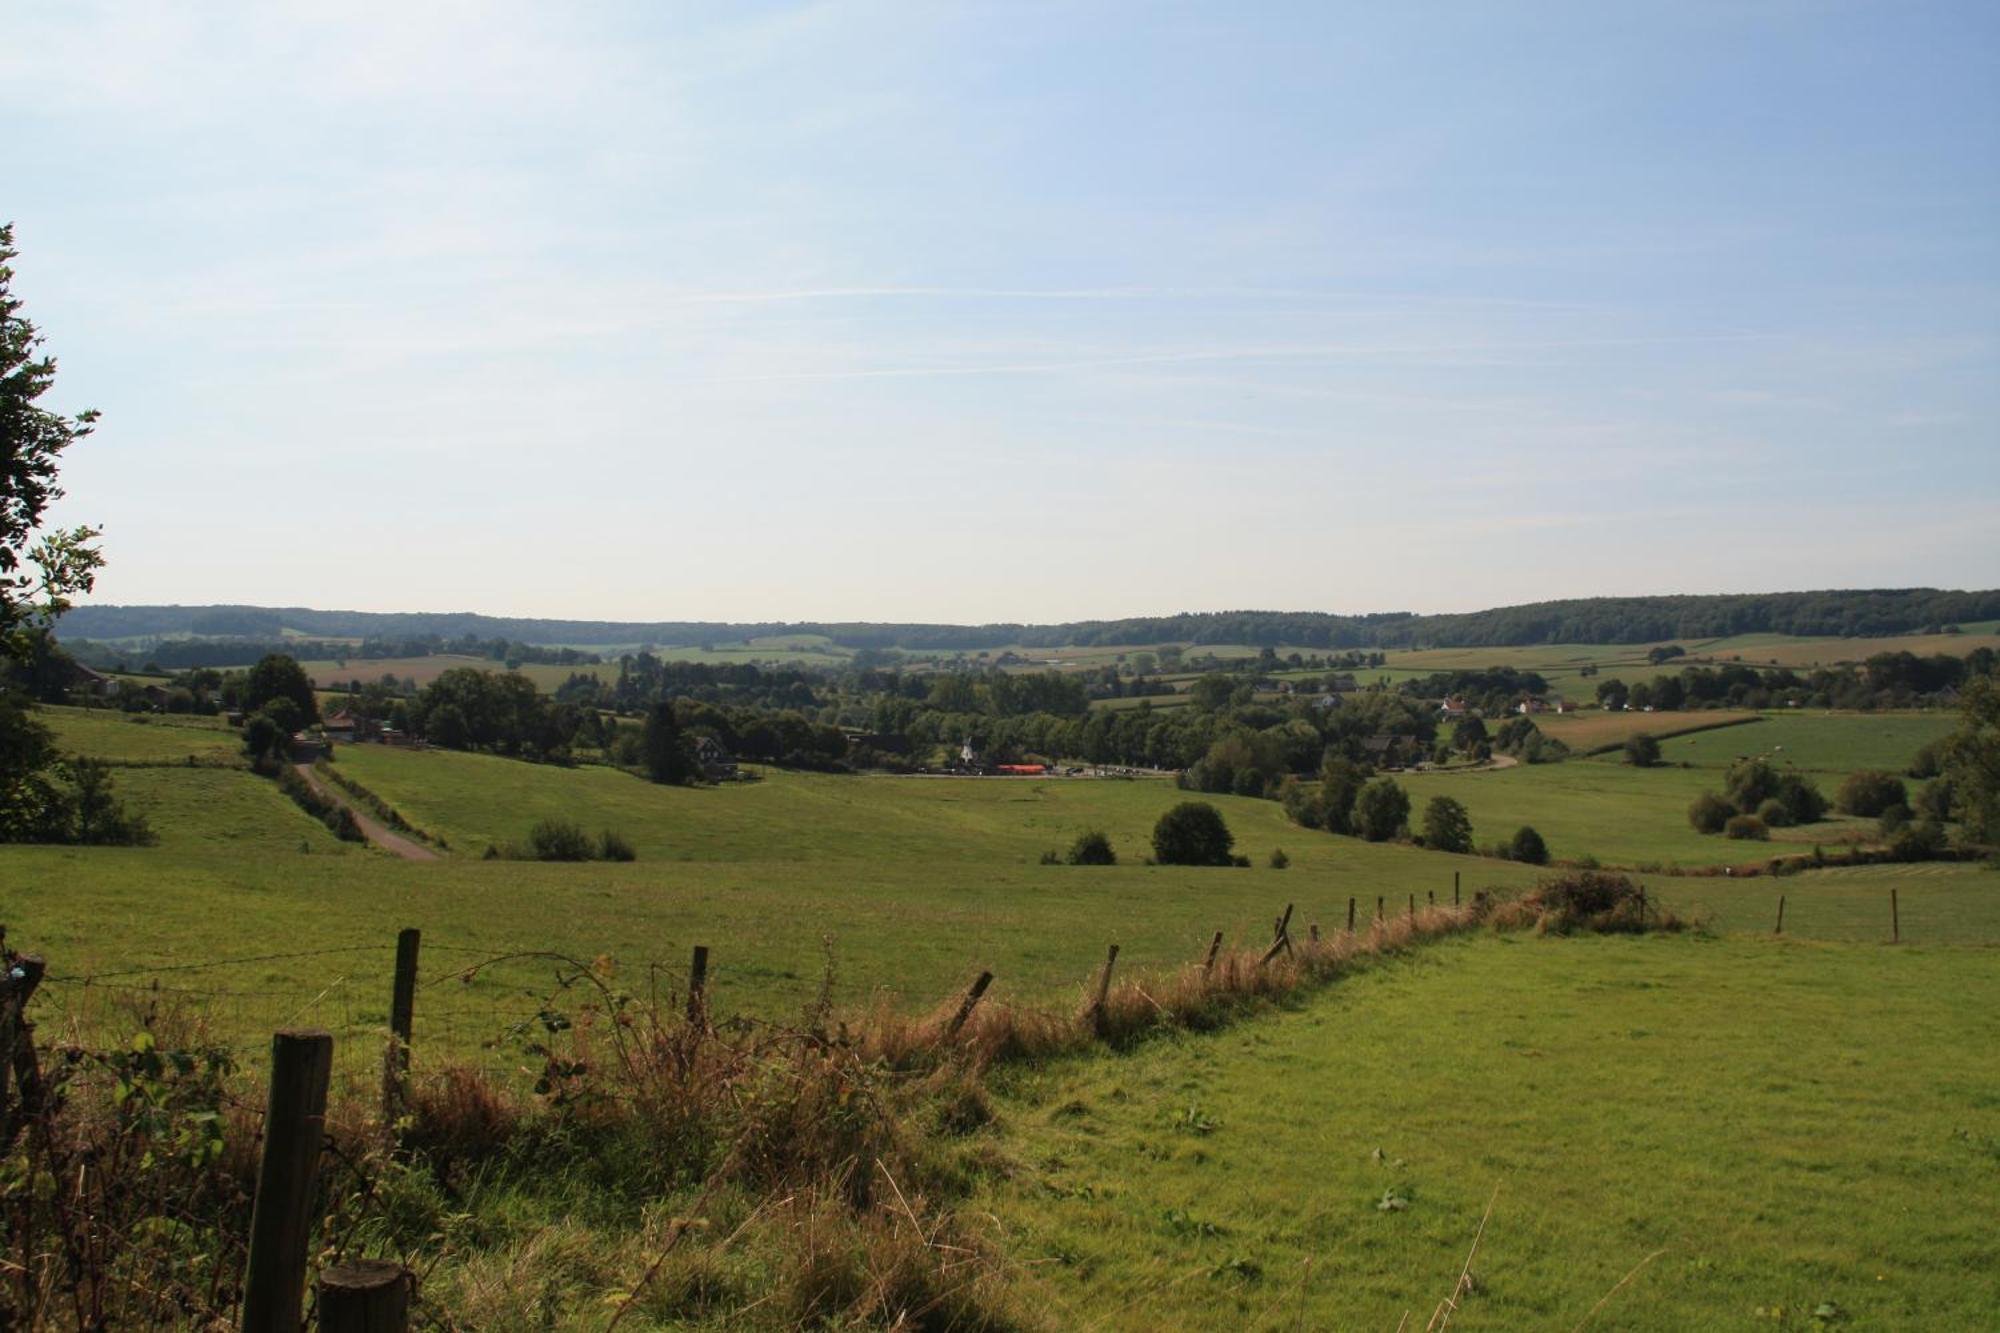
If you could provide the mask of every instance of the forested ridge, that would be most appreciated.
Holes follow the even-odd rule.
[[[241,606],[90,606],[71,609],[58,625],[62,637],[95,639],[187,635],[277,639],[282,632],[327,637],[482,639],[532,644],[684,646],[780,635],[821,635],[844,647],[929,651],[1004,647],[1115,646],[1173,642],[1338,648],[1474,647],[1567,643],[1645,643],[1766,632],[1816,636],[1867,636],[1909,633],[2000,618],[2000,590],[1880,589],[1572,599],[1452,614],[1225,611],[1037,625],[1007,623],[976,625],[839,622],[634,622],[495,617],[471,613],[371,612]]]

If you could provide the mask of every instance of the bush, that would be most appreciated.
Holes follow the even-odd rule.
[[[1954,787],[1951,777],[1941,777],[1931,781],[1919,790],[1913,811],[1922,818],[1941,824],[1948,821],[1952,814]]]
[[[1384,841],[1396,836],[1406,824],[1410,807],[1409,797],[1393,779],[1382,777],[1371,781],[1362,787],[1355,800],[1353,819],[1355,832],[1367,840],[1374,842]]]
[[[1070,847],[1066,858],[1067,864],[1075,866],[1108,866],[1117,864],[1116,854],[1107,836],[1100,831],[1090,830],[1079,835]]]
[[[1432,798],[1427,806],[1423,826],[1424,846],[1440,851],[1458,853],[1469,853],[1473,846],[1473,831],[1468,813],[1462,803],[1450,797],[1441,795]]]
[[[1937,777],[1943,770],[1946,747],[1944,740],[1934,740],[1921,747],[1912,758],[1906,772],[1909,777],[1921,779]]]
[[[1777,771],[1762,759],[1748,759],[1733,764],[1725,776],[1724,795],[1737,811],[1751,811],[1778,794],[1780,780]]]
[[[1206,802],[1181,802],[1161,816],[1153,831],[1152,840],[1157,863],[1169,865],[1224,866],[1232,864],[1233,837],[1218,810]]]
[[[1691,803],[1688,813],[1689,822],[1696,831],[1705,834],[1721,833],[1735,810],[1725,799],[1713,793],[1704,793]]]
[[[1657,766],[1661,760],[1661,748],[1658,740],[1648,733],[1636,733],[1625,742],[1624,751],[1627,762],[1635,766],[1646,767]]]
[[[1869,818],[1878,817],[1891,806],[1908,804],[1907,792],[1901,779],[1895,775],[1877,770],[1861,770],[1849,775],[1842,784],[1837,795],[1837,807],[1847,814]]]
[[[1812,780],[1800,774],[1787,774],[1780,778],[1774,799],[1783,805],[1790,824],[1807,824],[1817,822],[1825,816],[1827,801]]]
[[[1771,828],[1789,827],[1793,822],[1790,812],[1781,799],[1774,797],[1762,802],[1755,815]]]
[[[597,850],[600,859],[610,862],[631,862],[636,860],[636,850],[624,836],[616,831],[605,828],[599,835]]]
[[[1291,860],[1281,847],[1272,852],[1269,862],[1270,868],[1280,870],[1288,868]]]
[[[1878,830],[1885,837],[1891,835],[1903,828],[1911,822],[1912,813],[1908,807],[1899,804],[1888,807],[1881,812],[1878,818]]]
[[[1546,865],[1550,858],[1549,849],[1540,834],[1530,826],[1524,825],[1516,831],[1509,845],[1509,859],[1535,865]]]
[[[1723,830],[1729,839],[1747,840],[1768,840],[1768,828],[1764,821],[1754,814],[1738,814],[1729,818]]]
[[[1947,842],[1944,830],[1941,825],[1929,820],[1921,820],[1908,824],[1897,832],[1890,842],[1889,851],[1897,861],[1924,861],[1934,859],[1946,850]]]
[[[534,859],[555,862],[579,862],[591,860],[594,850],[591,840],[578,825],[570,821],[558,819],[545,819],[534,826],[529,835],[530,848]]]

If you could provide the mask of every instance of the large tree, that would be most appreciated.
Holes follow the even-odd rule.
[[[1946,746],[1945,772],[1951,786],[1951,797],[1969,840],[2000,844],[2000,677],[1989,675],[1973,679],[1962,692],[1962,722]]]

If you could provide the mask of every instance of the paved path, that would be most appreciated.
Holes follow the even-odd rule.
[[[317,793],[329,800],[348,809],[369,842],[379,848],[401,858],[414,861],[433,861],[441,859],[437,851],[412,839],[391,831],[336,787],[321,780],[310,764],[293,765],[300,778]]]

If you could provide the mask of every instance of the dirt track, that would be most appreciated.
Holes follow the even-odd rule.
[[[310,764],[297,764],[293,766],[302,780],[317,793],[329,800],[348,809],[370,844],[401,858],[414,861],[433,861],[441,859],[437,852],[415,840],[391,831],[337,788],[320,780]]]

